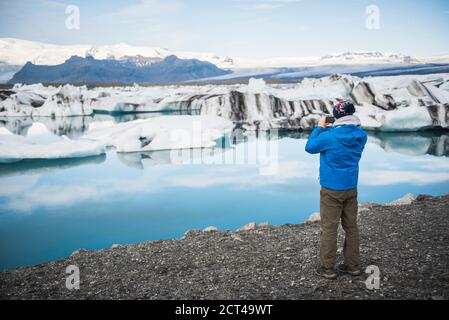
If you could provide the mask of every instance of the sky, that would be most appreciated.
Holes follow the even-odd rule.
[[[445,0],[243,0],[94,0],[70,0],[0,0],[0,37],[15,38],[59,44],[84,44],[103,45],[121,43],[168,48],[172,50],[207,52],[234,57],[259,58],[305,56],[318,56],[326,54],[350,51],[371,51],[394,52],[415,56],[449,55],[449,1]],[[68,5],[75,5],[79,10],[79,28],[67,28],[66,23],[69,17],[73,23],[73,11],[66,13]]]

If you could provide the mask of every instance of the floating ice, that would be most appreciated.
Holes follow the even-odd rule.
[[[104,147],[100,144],[92,141],[84,140],[71,140],[65,136],[61,137],[55,137],[55,141],[40,141],[39,138],[33,137],[26,137],[25,136],[12,135],[0,135],[0,163],[6,163],[18,161],[25,159],[51,159],[74,158],[91,156],[103,154],[105,152]]]
[[[251,78],[249,79],[248,88],[248,92],[253,93],[259,93],[263,92],[266,87],[266,84],[264,80],[262,79]]]
[[[90,115],[93,111],[90,105],[90,99],[86,99],[81,92],[82,88],[77,87],[70,85],[65,85],[58,88],[50,87],[46,88],[41,85],[35,85],[25,86],[17,85],[11,90],[0,91],[0,116],[30,116],[37,117],[42,116],[57,117],[83,115]]]
[[[232,122],[223,118],[211,116],[185,116],[166,116],[156,117],[144,120],[137,120],[106,127],[89,130],[86,134],[85,138],[97,141],[106,146],[113,146],[119,152],[129,152],[163,150],[191,148],[206,148],[215,146],[217,140],[232,130],[233,126]]]
[[[149,87],[137,86],[106,88],[92,88],[67,86],[56,88],[39,85],[25,86],[16,86],[11,90],[0,90],[0,116],[23,115],[41,116],[45,115],[62,116],[81,114],[89,114],[93,110],[98,113],[120,113],[129,114],[147,112],[169,112],[174,111],[183,113],[218,116],[238,123],[242,128],[250,130],[275,128],[286,129],[313,129],[321,116],[332,112],[333,105],[340,99],[352,99],[356,105],[357,112],[361,119],[363,128],[375,130],[389,131],[419,130],[433,128],[448,128],[449,98],[448,84],[449,74],[436,74],[434,75],[410,75],[387,77],[369,77],[363,78],[347,75],[334,75],[317,79],[305,79],[297,83],[268,85],[261,79],[250,79],[249,84],[219,85],[180,85]]]

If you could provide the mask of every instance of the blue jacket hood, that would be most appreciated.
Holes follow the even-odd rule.
[[[343,125],[339,126],[333,127],[330,131],[341,144],[348,147],[355,147],[363,145],[364,146],[363,142],[366,138],[366,133],[354,125]]]

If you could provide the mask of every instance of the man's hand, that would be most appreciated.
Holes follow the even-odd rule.
[[[325,122],[326,116],[325,118],[324,116],[320,118],[318,125],[320,127],[325,128],[329,125]]]

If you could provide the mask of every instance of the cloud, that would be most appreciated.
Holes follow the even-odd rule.
[[[39,0],[39,1],[43,6],[51,8],[61,9],[65,9],[69,4],[66,4],[58,1],[52,0]]]
[[[109,42],[115,42],[119,38],[128,43],[134,44],[167,47],[175,49],[185,46],[187,47],[198,40],[195,34],[188,31],[183,24],[182,19],[176,16],[185,5],[183,1],[179,0],[141,0],[136,3],[130,4],[98,13],[89,23],[88,29],[95,30],[97,34],[104,34],[103,41],[107,38]],[[115,30],[115,34],[111,36],[111,30]]]
[[[362,171],[360,174],[360,184],[362,185],[377,186],[399,184],[401,183],[415,185],[423,185],[435,183],[439,183],[449,181],[449,173],[435,172],[418,171],[406,170],[402,171],[384,170],[371,170],[369,171]]]
[[[222,167],[217,170],[209,169],[207,173],[193,174],[182,174],[168,178],[166,182],[171,186],[194,188],[204,188],[219,185],[236,185],[240,188],[248,188],[261,187],[267,185],[287,185],[292,179],[298,179],[313,178],[318,170],[318,165],[315,163],[308,163],[304,161],[294,160],[280,162],[276,175],[263,175],[257,174],[258,170],[257,166],[248,166],[246,170],[238,166],[232,166]]]
[[[11,16],[15,18],[19,17],[23,17],[23,19],[28,19],[27,21],[28,23],[30,18],[29,13],[31,9],[33,14],[31,18],[47,16],[53,14],[57,13],[62,16],[64,15],[64,11],[68,4],[65,4],[59,1],[53,0],[17,0],[13,1],[0,1],[0,18],[1,16],[0,22],[5,19],[11,17]]]
[[[127,22],[142,22],[142,21],[169,13],[175,12],[182,8],[183,4],[177,0],[141,0],[136,4],[134,4],[100,15],[99,18],[116,19]]]
[[[0,205],[0,209],[8,209],[26,213],[38,207],[60,207],[78,205],[84,202],[93,201],[107,201],[112,198],[117,199],[132,195],[154,193],[175,187],[199,189],[213,186],[232,185],[239,189],[249,189],[271,185],[287,185],[291,180],[298,179],[314,178],[318,169],[317,164],[296,160],[280,162],[277,175],[266,176],[258,174],[259,169],[257,165],[227,165],[193,166],[186,170],[182,165],[160,166],[158,160],[164,162],[164,159],[156,159],[153,163],[150,159],[144,166],[146,169],[142,175],[138,177],[108,178],[97,178],[87,179],[81,183],[77,180],[73,183],[48,181],[47,182],[39,181],[38,177],[27,178],[12,177],[5,181],[12,182],[9,188],[0,188],[0,196],[6,201]],[[127,159],[131,164],[132,158]]]
[[[234,0],[234,2],[238,3],[235,7],[235,8],[243,10],[253,11],[262,10],[271,10],[281,8],[286,6],[287,5],[297,3],[301,1],[302,0]]]

